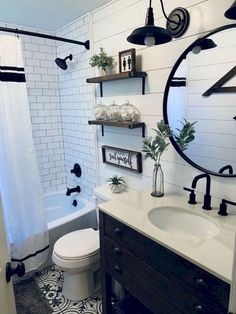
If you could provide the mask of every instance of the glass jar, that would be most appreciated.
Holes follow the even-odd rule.
[[[107,107],[104,105],[100,103],[100,105],[99,103],[96,107],[95,105],[95,119],[98,120],[107,120],[108,116],[107,111]]]
[[[136,107],[129,103],[128,99],[126,102],[126,103],[120,106],[120,111],[122,120],[125,121],[139,122],[140,118],[140,113]]]
[[[110,106],[108,106],[108,119],[111,120],[121,120],[120,107],[120,106],[115,103],[115,102],[114,100]]]

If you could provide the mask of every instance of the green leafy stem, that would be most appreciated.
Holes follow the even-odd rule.
[[[181,129],[177,129],[177,130],[179,133],[177,134],[173,134],[173,136],[176,142],[179,146],[182,151],[186,150],[188,147],[189,143],[193,141],[195,138],[195,130],[194,125],[198,122],[196,121],[192,123],[188,122],[185,118],[184,121],[185,122],[180,121],[183,126]]]
[[[150,137],[143,140],[142,150],[145,154],[144,157],[145,159],[149,158],[154,160],[155,164],[159,164],[161,156],[169,145],[169,136],[173,136],[176,142],[179,146],[182,151],[187,149],[190,142],[192,142],[195,138],[194,134],[195,130],[194,126],[198,121],[191,123],[184,119],[184,122],[180,123],[184,126],[180,129],[177,129],[178,133],[179,134],[175,134],[167,124],[165,124],[163,120],[157,123],[157,129],[153,129],[156,133],[155,137]]]

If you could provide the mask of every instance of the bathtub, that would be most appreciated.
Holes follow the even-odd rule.
[[[46,217],[48,226],[50,246],[49,257],[46,263],[41,267],[46,267],[52,264],[51,256],[54,244],[60,237],[70,232],[81,229],[88,228],[96,228],[96,215],[95,204],[83,198],[81,198],[79,194],[73,194],[67,197],[64,191],[62,192],[49,193],[44,195],[44,204]],[[77,201],[77,206],[73,206],[73,201]]]

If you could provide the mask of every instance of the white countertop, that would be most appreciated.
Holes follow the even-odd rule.
[[[166,247],[195,264],[230,284],[231,283],[234,247],[234,243],[236,228],[236,214],[233,213],[226,217],[222,217],[217,214],[218,208],[208,211],[201,209],[202,203],[191,205],[187,204],[188,198],[181,195],[166,193],[164,197],[160,198],[151,197],[149,190],[144,192],[133,192],[120,194],[117,199],[110,201],[98,205],[101,210],[106,213],[122,222],[156,242]],[[185,209],[200,215],[207,215],[209,219],[219,226],[221,231],[217,236],[207,239],[203,239],[172,234],[166,232],[158,228],[151,223],[148,218],[148,212],[152,209],[161,206],[169,206],[184,207]]]

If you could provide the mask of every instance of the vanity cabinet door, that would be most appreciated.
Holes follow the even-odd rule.
[[[178,285],[183,287],[190,293],[195,296],[204,303],[209,303],[213,306],[217,305],[223,311],[227,311],[229,302],[230,285],[190,262],[166,248],[142,235],[131,228],[108,215],[104,215],[104,235],[106,236],[137,257],[154,269],[161,272],[164,276],[174,282]]]
[[[221,314],[226,313],[217,308],[213,308],[209,304],[205,304],[197,299],[196,297],[188,293],[183,289],[155,270],[147,265],[125,249],[121,247],[116,243],[105,237],[104,238],[105,268],[108,273],[125,287],[130,293],[144,304],[151,311],[156,314],[193,314],[198,313],[213,314]]]

